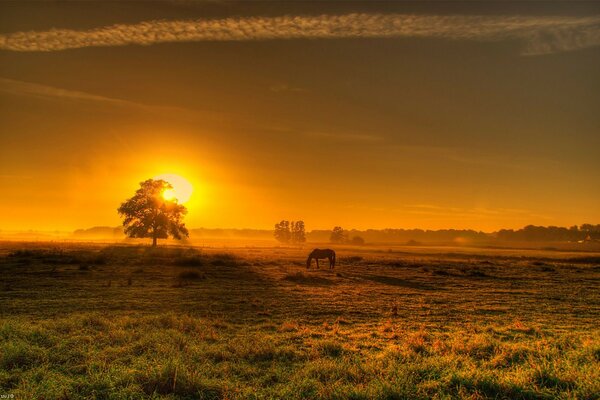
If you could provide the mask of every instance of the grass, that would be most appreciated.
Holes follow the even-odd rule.
[[[307,250],[238,248],[226,253],[175,247],[151,248],[140,246],[54,245],[23,243],[0,243],[0,278],[8,290],[0,290],[0,393],[15,394],[15,398],[78,399],[102,398],[261,399],[426,399],[433,398],[556,399],[600,399],[600,273],[595,256],[588,256],[589,264],[568,255],[522,253],[517,255],[461,254],[402,253],[362,249],[359,257],[349,249],[340,251],[339,266],[333,271],[326,269],[306,271],[302,264]]]

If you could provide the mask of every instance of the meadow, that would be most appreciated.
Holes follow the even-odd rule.
[[[166,246],[154,249],[143,245],[1,242],[0,251],[0,395],[23,399],[128,399],[149,398],[214,399],[481,399],[600,399],[600,253],[516,250],[347,247],[338,248],[337,268],[306,271],[305,260],[310,247],[251,247],[209,248]]]

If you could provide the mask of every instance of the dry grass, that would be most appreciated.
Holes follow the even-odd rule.
[[[595,254],[585,256],[547,252],[487,254],[483,251],[456,253],[392,252],[376,249],[340,250],[339,268],[306,271],[302,266],[306,251],[299,249],[238,248],[226,253],[175,247],[152,249],[141,246],[52,245],[24,243],[0,245],[0,277],[6,290],[0,291],[0,393],[12,393],[17,398],[266,398],[381,399],[404,398],[594,399],[600,392],[600,271]]]

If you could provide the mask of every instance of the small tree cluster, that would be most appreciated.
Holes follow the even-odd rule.
[[[359,236],[353,236],[350,240],[347,233],[341,226],[337,226],[333,228],[330,237],[330,242],[338,244],[364,245],[365,243],[364,239]]]
[[[305,232],[305,225],[303,221],[291,221],[283,220],[275,225],[274,233],[275,239],[282,243],[303,243],[306,241]]]

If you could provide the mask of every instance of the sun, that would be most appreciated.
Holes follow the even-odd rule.
[[[174,188],[165,190],[162,195],[165,200],[171,201],[176,199],[180,203],[184,203],[188,201],[192,195],[193,191],[193,187],[191,183],[186,179],[178,175],[174,174],[160,174],[162,175],[155,176],[154,179],[160,179],[165,181],[171,184]]]
[[[171,201],[177,198],[177,197],[176,193],[174,189],[168,189],[163,191],[162,196],[165,200],[170,201]]]

